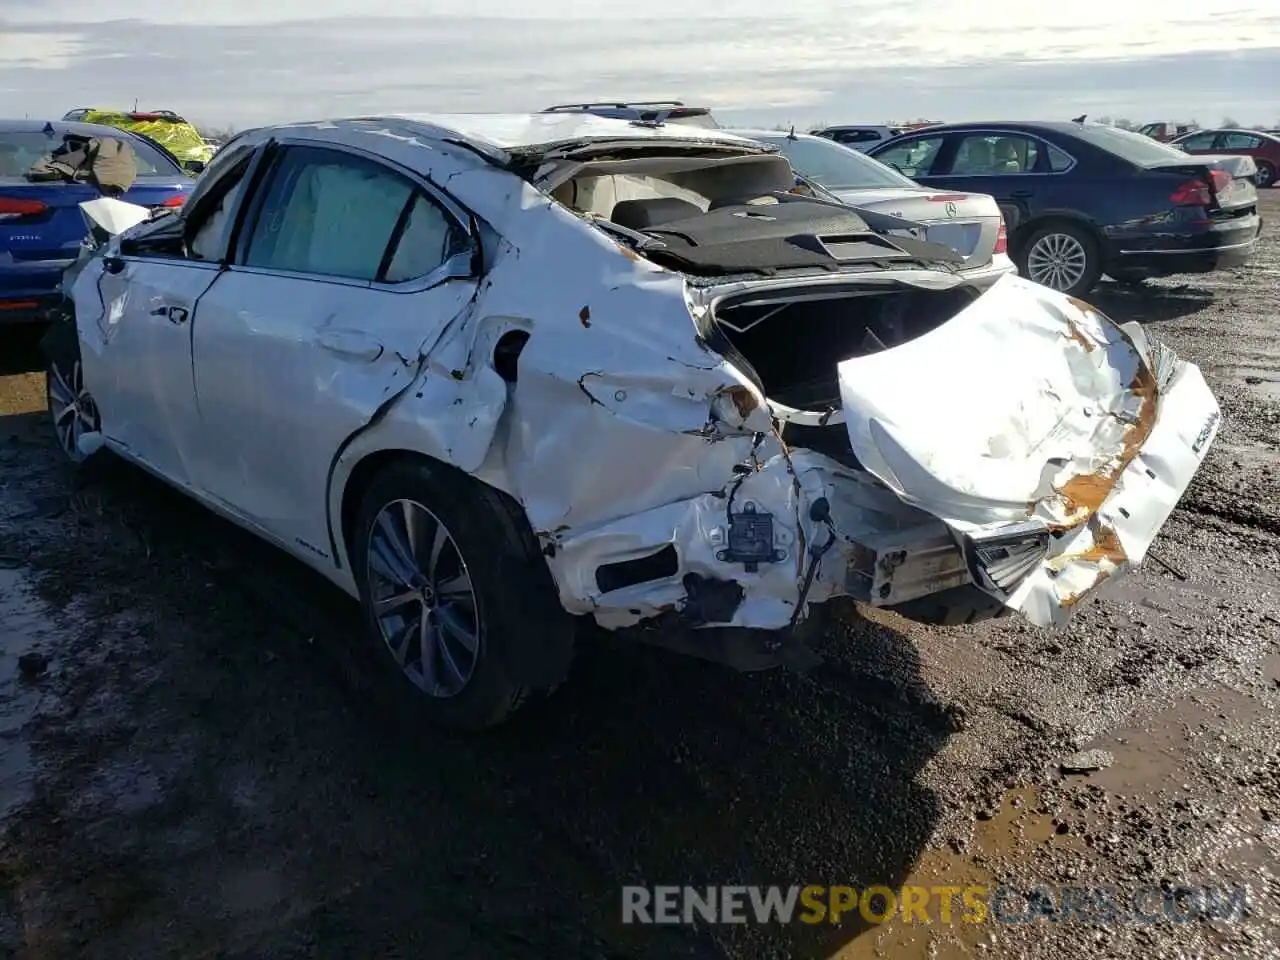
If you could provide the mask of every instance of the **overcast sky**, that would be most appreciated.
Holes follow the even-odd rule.
[[[577,99],[674,97],[706,104],[733,122],[874,122],[890,119],[1066,118],[1083,112],[1141,120],[1189,120],[1215,125],[1227,114],[1244,123],[1280,124],[1280,5],[1273,0],[788,0],[698,3],[693,0],[567,0],[539,5],[523,0],[383,0],[376,5],[347,0],[0,0],[0,117],[57,117],[76,106],[167,107],[205,124],[242,126],[271,121],[386,112],[526,111]]]

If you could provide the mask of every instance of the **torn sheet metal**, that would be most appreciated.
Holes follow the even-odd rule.
[[[566,610],[592,614],[606,629],[627,626],[668,611],[680,611],[693,626],[732,626],[774,630],[786,627],[794,616],[814,545],[824,546],[804,603],[815,604],[849,593],[847,572],[859,556],[858,542],[884,530],[909,529],[928,517],[911,509],[869,478],[812,451],[783,452],[776,444],[768,444],[758,468],[720,490],[660,506],[582,531],[574,531],[555,536],[548,560]],[[771,518],[775,562],[759,564],[755,569],[723,559],[733,516],[748,513]],[[596,580],[600,567],[648,557],[665,546],[675,550],[674,571],[666,578],[606,592]],[[738,596],[737,602],[716,607],[702,602],[701,594]],[[824,500],[830,509],[830,527],[812,516],[813,506]]]
[[[1151,346],[1138,330],[1121,328],[1084,303],[1017,277],[1008,277],[940,328],[893,350],[841,362],[839,375],[849,437],[860,462],[904,500],[941,518],[959,534],[977,544],[1008,527],[1025,535],[1018,550],[1033,550],[1036,527],[1043,531],[1044,559],[1002,600],[1039,625],[1061,625],[1078,601],[1104,581],[1138,563],[1191,480],[1216,433],[1221,411],[1197,368]],[[1001,561],[1009,562],[1010,544],[1001,546]],[[1001,596],[998,582],[982,584]]]

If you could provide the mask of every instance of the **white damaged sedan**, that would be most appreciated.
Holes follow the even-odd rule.
[[[549,114],[358,119],[258,129],[220,149],[182,211],[155,216],[115,237],[73,280],[74,322],[48,338],[50,411],[65,451],[77,461],[105,446],[311,565],[361,602],[390,686],[418,699],[436,723],[470,730],[499,722],[531,692],[551,689],[565,676],[579,616],[742,667],[807,661],[797,627],[825,602],[842,595],[928,622],[964,622],[1015,610],[1038,625],[1059,626],[1097,585],[1139,564],[1214,441],[1220,411],[1198,368],[1083,303],[1010,275],[984,293],[966,281],[958,253],[878,223],[875,216],[797,192],[789,163],[770,148],[718,131]]]

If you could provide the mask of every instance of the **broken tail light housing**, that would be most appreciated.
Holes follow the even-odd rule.
[[[1170,201],[1177,206],[1209,206],[1212,201],[1209,182],[1198,179],[1186,181],[1178,186],[1170,196]]]
[[[967,537],[966,554],[972,574],[979,585],[985,589],[1006,595],[1042,561],[1048,552],[1050,533],[1044,525],[1036,520],[1003,527],[988,535]]]
[[[7,222],[41,215],[47,211],[47,205],[41,201],[11,197],[0,196],[0,222]]]
[[[997,236],[993,254],[1006,254],[1008,251],[1008,235],[1005,220],[1001,217],[999,224]]]

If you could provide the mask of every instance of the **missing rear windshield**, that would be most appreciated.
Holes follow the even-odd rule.
[[[81,136],[70,136],[56,132],[51,134],[40,131],[0,131],[0,177],[34,179],[32,172],[42,161],[69,143],[82,142],[88,138]],[[127,144],[132,150],[136,176],[151,176],[176,173],[173,163],[152,146],[141,139],[100,136],[98,140],[109,140]]]

